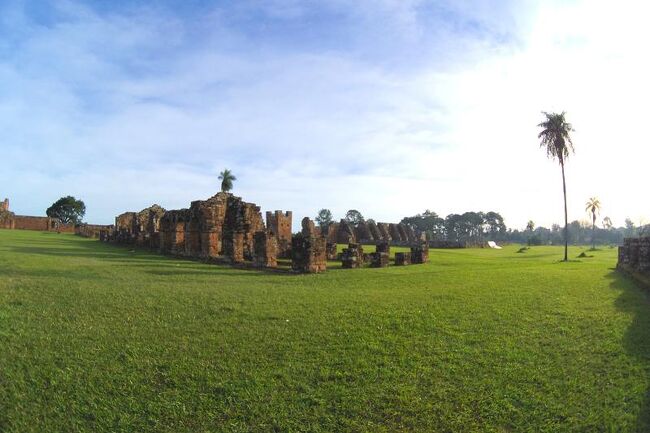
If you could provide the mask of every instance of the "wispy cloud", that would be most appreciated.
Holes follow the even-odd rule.
[[[190,3],[180,10],[160,3],[156,7],[102,6],[71,1],[32,10],[18,1],[0,8],[0,124],[3,159],[10,162],[0,178],[17,211],[38,214],[62,194],[74,194],[86,200],[90,222],[109,222],[114,214],[157,202],[168,208],[184,206],[192,199],[210,196],[217,188],[216,173],[226,166],[238,175],[235,192],[267,209],[293,209],[297,216],[312,215],[322,206],[340,213],[351,207],[377,219],[392,220],[430,208],[442,213],[474,209],[502,211],[510,223],[521,224],[531,218],[547,224],[559,218],[557,174],[536,147],[536,128],[541,110],[566,109],[575,125],[579,155],[570,162],[569,177],[574,217],[581,217],[582,196],[600,195],[604,203],[611,203],[612,218],[650,214],[650,209],[631,197],[621,198],[622,166],[640,168],[640,158],[627,158],[641,136],[639,108],[646,95],[647,65],[639,32],[643,32],[636,4],[612,11],[606,3],[559,5],[507,2],[496,6],[480,1],[454,2],[395,1],[309,3],[279,0],[270,2]],[[616,170],[617,176],[593,176],[594,171]],[[603,23],[617,28],[603,36]]]

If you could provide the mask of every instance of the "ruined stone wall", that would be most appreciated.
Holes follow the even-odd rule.
[[[336,240],[337,243],[347,244],[352,243],[356,243],[356,238],[354,233],[354,229],[352,225],[344,219],[341,219],[338,225]]]
[[[338,223],[332,222],[327,228],[327,229],[324,234],[327,238],[327,242],[332,243],[337,243],[337,241],[339,225]]]
[[[371,254],[371,264],[370,262],[371,267],[380,268],[389,266],[389,254],[385,252],[381,252],[377,251]]]
[[[362,245],[354,243],[350,243],[347,248],[343,249],[341,261],[342,267],[347,269],[354,268],[358,268],[362,266],[364,262],[364,255]]]
[[[137,221],[137,216],[135,212],[126,212],[119,215],[115,218],[115,237],[116,241],[121,243],[130,244],[135,242]]]
[[[13,218],[13,228],[16,229],[26,230],[47,231],[55,231],[59,221],[48,217],[27,216],[21,215],[15,215]]]
[[[360,222],[354,230],[355,234],[356,241],[360,243],[372,243],[375,239],[371,232],[367,223],[365,222]]]
[[[642,237],[638,238],[625,238],[623,245],[619,247],[618,254],[618,261],[617,268],[629,272],[635,272],[649,276],[650,276],[650,237]]]
[[[252,260],[254,253],[254,233],[265,230],[264,223],[260,212],[260,208],[254,204],[244,202],[241,198],[228,194],[227,207],[224,223],[223,234],[223,251],[226,256],[232,257],[235,252],[234,245],[234,238],[237,233],[242,234],[242,245],[244,258],[248,260]]]
[[[373,221],[370,221],[366,223],[368,230],[373,240],[379,241],[384,240],[382,235],[378,228],[377,224]]]
[[[396,243],[402,243],[405,241],[402,236],[402,233],[400,232],[398,224],[390,223],[389,226],[389,231],[392,241]]]
[[[416,264],[423,264],[428,262],[429,256],[429,248],[426,242],[411,248],[411,263]]]
[[[326,256],[327,260],[331,260],[332,261],[337,259],[337,245],[338,244],[334,243],[327,242],[326,247]]]
[[[325,237],[304,237],[301,233],[292,237],[292,268],[295,272],[308,273],[315,273],[324,272],[327,266],[326,245],[327,242]]]
[[[377,223],[377,227],[379,231],[381,236],[381,240],[385,241],[386,242],[390,242],[393,240],[391,236],[388,223]]]
[[[136,245],[148,247],[155,249],[159,249],[159,239],[160,221],[166,210],[156,204],[155,204],[136,213],[132,229],[132,236],[135,240]]]
[[[99,239],[102,232],[112,231],[113,227],[112,225],[97,225],[85,224],[81,224],[75,227],[75,234],[79,236],[90,238],[94,238]]]
[[[189,217],[189,209],[174,210],[166,211],[161,218],[159,224],[160,231],[159,238],[159,252],[167,254],[184,255],[185,251],[185,225]]]
[[[200,200],[192,202],[189,210],[188,219],[185,226],[185,255],[189,257],[196,257],[205,259],[218,257],[221,253],[223,248],[222,241],[229,194],[221,192],[206,200]]]
[[[275,212],[266,211],[266,225],[267,229],[274,233],[277,239],[278,247],[278,257],[290,257],[290,253],[292,234],[292,211],[283,212],[277,209]]]
[[[401,252],[396,252],[395,255],[395,265],[398,266],[410,265],[411,263],[411,253]]]
[[[254,234],[254,266],[262,268],[277,268],[278,246],[277,237],[272,231],[261,231]]]
[[[15,219],[14,221],[15,215],[14,213],[7,210],[8,211],[0,211],[0,229],[14,229]]]

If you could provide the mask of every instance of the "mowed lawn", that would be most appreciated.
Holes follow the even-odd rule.
[[[382,269],[332,270],[320,275],[293,275],[241,270],[160,256],[68,235],[0,230],[0,432],[340,432],[356,431],[471,432],[650,432],[650,303],[647,293],[614,271],[617,250],[606,248],[588,258],[576,259],[582,248],[570,249],[571,263],[560,263],[561,247],[535,247],[520,255],[514,246],[498,250],[431,250],[430,264]]]

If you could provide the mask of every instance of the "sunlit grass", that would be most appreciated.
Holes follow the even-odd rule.
[[[650,384],[650,304],[645,293],[614,271],[615,249],[588,251],[589,258],[576,258],[589,247],[570,249],[570,263],[560,263],[562,248],[535,246],[517,255],[518,245],[502,249],[431,250],[430,264],[382,269],[332,270],[320,275],[293,275],[236,269],[159,256],[67,235],[0,230],[0,432],[292,431],[589,432],[608,431],[641,432],[650,430],[648,391]]]

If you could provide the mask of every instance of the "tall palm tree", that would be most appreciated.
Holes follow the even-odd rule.
[[[595,249],[595,227],[596,217],[600,210],[601,206],[600,202],[597,198],[593,197],[586,202],[586,206],[585,211],[592,214],[592,249]]]
[[[222,181],[221,186],[221,191],[223,192],[227,192],[233,189],[233,181],[237,180],[230,170],[226,169],[220,173],[220,174],[218,178]]]
[[[552,113],[542,112],[546,119],[537,126],[543,129],[538,135],[540,141],[540,147],[545,148],[547,152],[547,156],[553,160],[557,159],[561,167],[562,174],[564,201],[564,213],[565,217],[564,238],[565,242],[564,261],[568,261],[568,219],[565,174],[565,163],[570,153],[574,152],[573,144],[570,136],[570,132],[574,131],[571,124],[566,121],[565,116],[565,112],[559,113]]]

